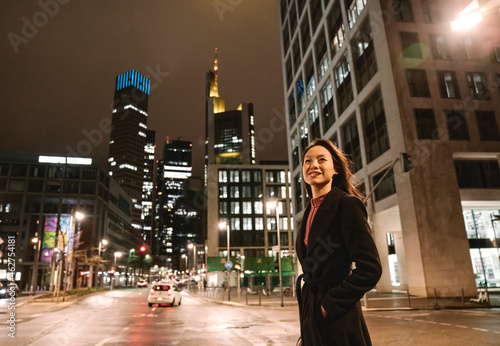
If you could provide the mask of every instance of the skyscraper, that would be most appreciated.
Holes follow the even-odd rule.
[[[214,70],[206,73],[206,136],[205,175],[206,182],[207,164],[255,164],[255,145],[253,103],[243,103],[235,110],[226,111],[224,100],[219,96],[218,83],[218,57],[216,48],[215,53]]]
[[[148,99],[150,90],[150,80],[136,71],[132,70],[117,76],[112,119],[112,128],[110,137],[109,158],[109,168],[110,174],[130,196],[134,205],[132,209],[132,224],[137,230],[141,229],[142,194],[144,177],[144,160],[146,140]]]
[[[157,196],[158,203],[157,220],[158,232],[156,235],[155,243],[156,253],[165,258],[167,262],[171,262],[173,254],[173,246],[174,230],[173,226],[174,218],[174,205],[177,199],[183,197],[187,197],[188,184],[188,180],[192,175],[192,143],[188,141],[176,140],[171,141],[167,136],[163,150],[163,157],[158,163],[158,176],[157,180],[158,190]]]
[[[144,150],[144,175],[142,199],[142,213],[141,217],[142,221],[142,239],[151,246],[153,237],[152,232],[154,221],[154,211],[153,204],[154,196],[155,166],[155,131],[151,130],[146,130],[146,144]]]
[[[377,290],[409,289],[410,294],[425,296],[470,296],[478,294],[475,286],[485,282],[492,287],[500,284],[498,245],[489,243],[490,239],[496,239],[500,212],[498,193],[500,187],[499,152],[500,92],[498,87],[500,54],[498,7],[473,29],[463,32],[451,31],[450,22],[471,1],[377,1],[355,0],[292,1],[280,0],[279,4],[284,85],[290,168],[292,175],[294,218],[300,224],[308,199],[302,187],[300,153],[316,137],[330,139],[351,157],[358,186],[368,194],[367,205],[374,228],[374,235],[385,272],[377,286]],[[402,152],[413,156],[413,170],[404,165]]]

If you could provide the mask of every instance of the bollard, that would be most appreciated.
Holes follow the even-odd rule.
[[[410,298],[409,289],[407,289],[407,295],[408,303],[408,307],[412,308],[411,307],[411,302]]]
[[[258,290],[259,304],[260,307],[261,305],[261,290]]]

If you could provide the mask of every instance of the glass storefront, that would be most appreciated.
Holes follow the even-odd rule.
[[[500,287],[500,251],[499,247],[500,239],[500,210],[482,210],[476,209],[474,210],[463,210],[463,214],[470,247],[470,254],[477,286],[480,287],[486,283],[488,287]]]

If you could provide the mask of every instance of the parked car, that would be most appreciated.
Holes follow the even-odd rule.
[[[177,302],[177,305],[181,305],[182,296],[181,295],[180,290],[177,285],[173,284],[156,284],[152,286],[152,287],[148,296],[148,306],[152,307],[153,304],[164,305],[169,305],[174,306]]]
[[[138,288],[141,288],[148,287],[148,282],[146,280],[142,279],[141,279],[136,283]]]

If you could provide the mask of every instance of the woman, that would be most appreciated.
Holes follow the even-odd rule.
[[[303,273],[297,280],[297,288],[300,312],[301,337],[303,346],[359,345],[371,345],[370,337],[361,310],[360,300],[365,293],[373,288],[379,280],[382,271],[378,252],[373,240],[365,206],[360,199],[361,195],[350,181],[352,174],[349,169],[349,162],[342,152],[330,141],[316,138],[304,151],[302,157],[303,166],[302,171],[307,193],[312,199],[304,213],[302,225],[296,241],[297,255],[302,267]],[[300,290],[302,279],[305,283]]]

